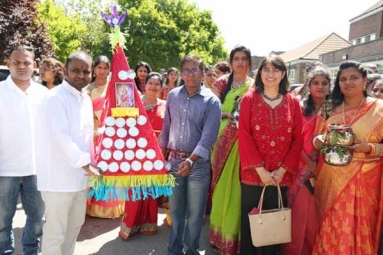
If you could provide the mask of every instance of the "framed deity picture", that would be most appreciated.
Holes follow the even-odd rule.
[[[115,83],[116,95],[116,107],[124,108],[135,107],[134,92],[134,86],[133,82],[117,82]]]

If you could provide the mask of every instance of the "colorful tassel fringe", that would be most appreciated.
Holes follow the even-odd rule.
[[[104,176],[100,178],[96,177],[91,177],[89,181],[90,188],[89,197],[93,198],[97,201],[101,200],[105,201],[110,200],[123,200],[130,201],[145,200],[150,196],[155,199],[161,196],[168,196],[172,195],[172,188],[175,184],[175,180],[173,176],[169,174],[164,174],[160,175],[142,175],[120,176]]]

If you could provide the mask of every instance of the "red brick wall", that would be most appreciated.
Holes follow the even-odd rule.
[[[383,38],[362,44],[357,45],[321,55],[322,59],[321,60],[324,64],[328,65],[334,63],[338,63],[343,62],[342,56],[346,54],[348,55],[348,60],[356,60],[361,61],[365,58],[372,57],[376,56],[376,58],[383,58]]]
[[[350,24],[350,26],[349,41],[353,41],[352,40],[369,34],[376,33],[376,38],[378,38],[383,37],[382,31],[383,27],[383,11],[381,11],[362,20]]]

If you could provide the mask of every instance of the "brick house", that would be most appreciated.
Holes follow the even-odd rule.
[[[333,77],[335,77],[339,66],[344,60],[355,60],[364,63],[370,63],[378,65],[380,73],[383,74],[383,0],[380,1],[362,13],[350,20],[350,24],[349,41],[352,42],[352,46],[326,53],[320,55],[320,60],[329,67],[332,72]]]

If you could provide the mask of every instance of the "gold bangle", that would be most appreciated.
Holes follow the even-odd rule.
[[[371,150],[369,154],[372,156],[374,156],[376,152],[375,145],[372,143],[368,143],[369,146]]]
[[[380,144],[374,144],[375,148],[376,152],[375,150],[375,155],[378,156],[382,156],[382,145]]]

